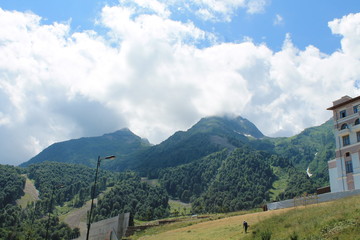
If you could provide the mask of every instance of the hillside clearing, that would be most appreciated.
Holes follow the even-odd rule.
[[[22,175],[26,177],[26,181],[24,191],[25,194],[18,200],[17,199],[17,204],[24,208],[26,207],[28,203],[33,202],[37,202],[35,201],[39,200],[39,193],[37,189],[35,187],[33,182],[25,175]]]

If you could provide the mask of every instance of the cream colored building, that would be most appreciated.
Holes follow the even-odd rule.
[[[345,96],[333,102],[333,106],[327,109],[333,111],[334,127],[334,133],[336,142],[335,159],[328,161],[330,184],[331,192],[339,192],[357,189],[360,189],[360,161],[359,163],[360,155],[360,96],[353,98]]]

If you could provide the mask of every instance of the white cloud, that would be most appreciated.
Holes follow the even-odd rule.
[[[150,9],[154,11],[157,14],[163,17],[169,17],[170,13],[171,12],[167,9],[166,5],[158,1],[154,0],[131,0],[133,1],[139,6],[140,6],[146,9]]]
[[[251,14],[257,14],[265,12],[265,8],[268,4],[269,0],[210,0],[192,0],[187,3],[184,8],[193,10],[197,8],[196,15],[206,21],[212,21],[216,22],[221,21],[230,22],[238,9],[242,9],[246,10],[246,13]],[[190,8],[189,6],[189,2],[196,7]],[[177,1],[176,4],[180,4]]]
[[[268,0],[249,0],[247,3],[247,12],[251,14],[262,13],[265,11],[265,7],[268,3]]]
[[[338,34],[344,37],[341,40],[342,51],[347,55],[352,56],[356,58],[360,58],[360,12],[355,14],[350,14],[341,18],[342,19],[336,19],[328,23],[328,25],[332,31],[333,34]]]
[[[264,45],[256,45],[251,42],[214,44],[214,37],[198,28],[192,23],[183,23],[171,20],[166,13],[167,9],[153,2],[158,14],[137,11],[134,7],[104,7],[99,22],[108,29],[108,37],[104,38],[92,31],[70,33],[69,25],[56,23],[49,25],[42,24],[40,17],[30,13],[0,11],[0,129],[1,135],[0,158],[2,162],[20,163],[27,160],[41,149],[56,141],[85,136],[94,136],[126,127],[155,143],[162,141],[178,130],[185,130],[204,116],[224,114],[241,115],[255,123],[264,134],[272,136],[292,135],[307,127],[322,123],[332,115],[325,109],[331,105],[332,101],[344,95],[358,95],[358,90],[354,86],[355,81],[360,79],[359,49],[357,44],[360,34],[357,28],[358,13],[328,23],[333,32],[342,35],[342,49],[330,55],[322,54],[315,46],[309,46],[303,51],[296,48],[292,43],[290,35],[285,39],[283,48],[276,53]],[[208,41],[210,46],[200,49],[195,46],[197,41]],[[214,5],[217,10],[222,8]]]
[[[278,14],[276,14],[273,24],[276,25],[283,25],[284,24],[284,20],[282,16]]]

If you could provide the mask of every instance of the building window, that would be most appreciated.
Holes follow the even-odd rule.
[[[342,110],[341,112],[340,110],[340,118],[342,118],[346,117],[346,110]]]
[[[341,125],[341,130],[350,128],[347,126],[349,125],[345,123]]]
[[[358,132],[356,133],[357,137],[357,142],[360,142],[360,132]]]
[[[350,139],[349,135],[344,136],[342,137],[343,141],[343,146],[351,145],[350,144]]]
[[[359,106],[360,105],[355,105],[357,106],[353,106],[353,110],[354,114],[358,112]]]
[[[350,157],[350,153],[348,152],[346,152],[345,156],[348,157]]]
[[[353,171],[353,167],[351,159],[350,161],[346,161],[345,163],[346,173],[352,173]]]
[[[360,119],[358,119],[360,118],[356,119],[354,125],[359,125],[360,123]]]

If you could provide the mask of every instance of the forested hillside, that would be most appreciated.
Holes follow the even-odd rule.
[[[130,156],[136,152],[141,151],[151,146],[147,140],[135,135],[128,129],[124,129],[98,137],[88,137],[61,142],[53,144],[28,161],[19,166],[25,167],[35,163],[47,161],[82,164],[91,167],[96,167],[97,157],[100,156],[116,155],[118,157],[113,161],[119,165],[119,162],[126,161]],[[107,162],[105,162],[101,165],[106,168]]]
[[[278,200],[290,198],[306,193],[313,193],[318,186],[316,180],[308,177],[305,171],[301,171],[285,159],[278,155],[252,149],[247,147],[238,148],[233,151],[224,150],[188,164],[186,164],[171,168],[163,169],[160,174],[160,181],[172,198],[179,199],[185,202],[193,202],[193,213],[220,212],[226,212],[252,208],[270,201],[270,192],[273,188],[273,183],[280,178],[285,179],[287,183],[283,190],[277,196]]]
[[[224,150],[189,164],[167,169],[162,171],[160,180],[172,197],[181,199],[182,201],[193,202],[193,213],[216,212],[225,212],[251,208],[259,205],[263,202],[269,200],[269,192],[276,177],[273,173],[270,165],[278,163],[277,157],[264,152],[256,151],[249,148],[238,148],[231,152]]]
[[[61,163],[55,162],[42,162],[44,163],[34,164],[28,167],[28,177],[35,181],[35,185],[40,193],[40,199],[50,199],[51,195],[53,196],[54,205],[61,205],[67,201],[71,201],[70,204],[75,207],[81,207],[86,200],[90,199],[91,188],[94,181],[95,169],[90,168],[83,165]],[[100,192],[106,189],[107,187],[112,186],[119,180],[120,174],[103,170],[100,169],[98,176],[97,191],[95,196]]]
[[[187,131],[179,131],[158,145],[151,146],[128,130],[124,130],[94,139],[81,139],[55,144],[57,150],[63,149],[62,159],[71,159],[85,149],[91,149],[91,155],[96,156],[95,152],[101,148],[112,149],[120,154],[117,161],[102,162],[102,169],[110,169],[114,171],[134,170],[141,176],[152,178],[159,178],[161,184],[172,198],[187,202],[193,202],[195,212],[210,211],[229,211],[252,207],[260,204],[265,201],[291,198],[302,194],[315,192],[316,188],[328,185],[328,176],[327,163],[334,155],[334,143],[331,120],[320,126],[307,129],[297,135],[287,138],[272,138],[266,137],[249,121],[240,117],[235,118],[225,117],[210,117],[202,119]],[[67,187],[56,190],[56,203],[61,204],[65,201],[71,200],[72,206],[81,206],[84,201],[89,198],[90,186],[84,183],[92,182],[93,170],[87,169],[77,182],[73,177],[78,170],[75,166],[62,170],[71,174],[64,176],[67,180],[61,178],[61,171],[54,169],[47,173],[51,164],[46,164],[40,168],[36,166],[29,167],[29,176],[36,180],[37,187],[41,190],[42,194],[49,195],[54,184],[47,181],[42,181],[42,173],[55,176],[56,182]],[[103,189],[110,184],[112,177],[99,176],[99,189]],[[111,216],[113,209],[104,208],[97,216]],[[62,161],[58,158],[52,159],[50,154],[55,154],[52,147],[44,150],[53,161]],[[122,139],[117,144],[123,143],[119,151],[110,139]],[[125,205],[119,205],[117,209],[125,209]],[[37,177],[32,177],[31,172],[36,172]],[[312,175],[310,178],[307,174],[307,168]],[[139,209],[137,206],[131,209]]]
[[[327,162],[335,156],[335,141],[333,133],[333,121],[332,119],[319,126],[306,129],[299,134],[289,138],[274,138],[270,140],[274,143],[274,148],[275,152],[289,161],[292,165],[305,172],[308,167],[312,175],[312,178],[317,181],[319,187],[329,184]]]
[[[152,186],[144,182],[141,182],[141,178],[133,172],[126,172],[127,177],[122,180],[117,182],[115,186],[108,192],[103,195],[99,200],[94,212],[94,221],[97,221],[115,216],[123,212],[130,212],[132,217],[139,220],[150,220],[163,218],[168,216],[169,214],[168,196],[166,192],[162,187]]]
[[[65,223],[60,223],[57,217],[52,217],[48,226],[48,221],[44,218],[47,214],[49,207],[49,199],[44,199],[36,204],[30,204],[24,209],[16,205],[15,200],[19,199],[24,194],[23,190],[26,178],[20,175],[21,169],[16,167],[0,165],[0,198],[0,240],[19,239],[19,240],[32,239],[45,239],[47,226],[49,230],[51,238],[55,240],[74,237],[78,236],[78,229],[72,230]]]
[[[14,204],[17,199],[21,197],[24,193],[23,191],[25,184],[25,177],[20,176],[20,169],[16,168],[16,167],[4,165],[0,165],[0,209],[5,207],[8,204]]]
[[[52,162],[42,162],[44,163],[34,164],[27,168],[21,169],[16,167],[0,165],[1,172],[0,177],[1,190],[0,194],[3,198],[1,202],[0,215],[0,240],[17,239],[21,240],[30,239],[45,239],[48,233],[48,239],[72,239],[78,236],[80,229],[71,229],[66,224],[59,221],[57,209],[55,207],[64,206],[65,209],[70,209],[74,207],[81,207],[85,201],[90,199],[90,195],[94,180],[96,170],[82,165]],[[142,182],[140,177],[134,172],[117,173],[100,169],[98,177],[97,192],[95,196],[100,192],[110,187],[113,188],[108,192],[106,192],[99,202],[94,215],[96,220],[105,218],[116,215],[124,211],[129,211],[133,217],[143,220],[150,220],[167,216],[169,212],[168,201],[168,196],[165,190],[160,187],[154,187]],[[15,200],[19,198],[23,193],[25,178],[20,175],[20,171],[27,173],[28,177],[34,181],[36,186],[40,193],[40,199],[35,203],[30,203],[23,209],[15,204]]]
[[[160,172],[160,181],[167,191],[172,198],[179,199],[184,202],[189,202],[194,199],[200,196],[208,187],[211,182],[215,178],[222,163],[227,157],[230,151],[227,150],[222,150],[222,151],[215,153],[191,163],[186,164],[176,167],[164,169]]]
[[[157,178],[160,170],[164,168],[177,166],[188,163],[224,149],[229,149],[231,150],[249,143],[249,138],[254,139],[264,137],[262,133],[256,128],[256,126],[246,119],[241,117],[234,118],[228,117],[210,117],[202,119],[187,131],[181,131],[177,132],[162,143],[136,155],[129,163],[128,167],[137,171],[142,175],[152,178]]]
[[[217,174],[205,192],[199,198],[194,201],[193,208],[193,212],[223,212],[236,211],[242,209],[247,209],[258,206],[263,202],[269,199],[269,193],[268,191],[271,187],[275,177],[270,167],[271,156],[265,153],[244,148],[245,149],[237,149],[230,154],[222,163]]]
[[[21,166],[27,166],[33,163],[47,161],[82,163],[88,166],[95,166],[97,156],[116,155],[116,161],[106,161],[102,162],[102,168],[115,171],[134,170],[145,176],[152,178],[157,178],[161,169],[178,166],[192,162],[224,149],[232,150],[246,146],[256,150],[264,151],[281,156],[301,170],[305,171],[308,167],[314,178],[318,179],[320,185],[324,185],[328,182],[327,161],[334,156],[334,142],[332,130],[332,119],[320,126],[307,129],[295,136],[287,138],[267,138],[251,122],[244,118],[218,117],[208,117],[201,120],[186,131],[179,131],[158,145],[152,146],[146,141],[135,135],[127,128],[114,133],[92,138],[83,138],[54,144]]]

